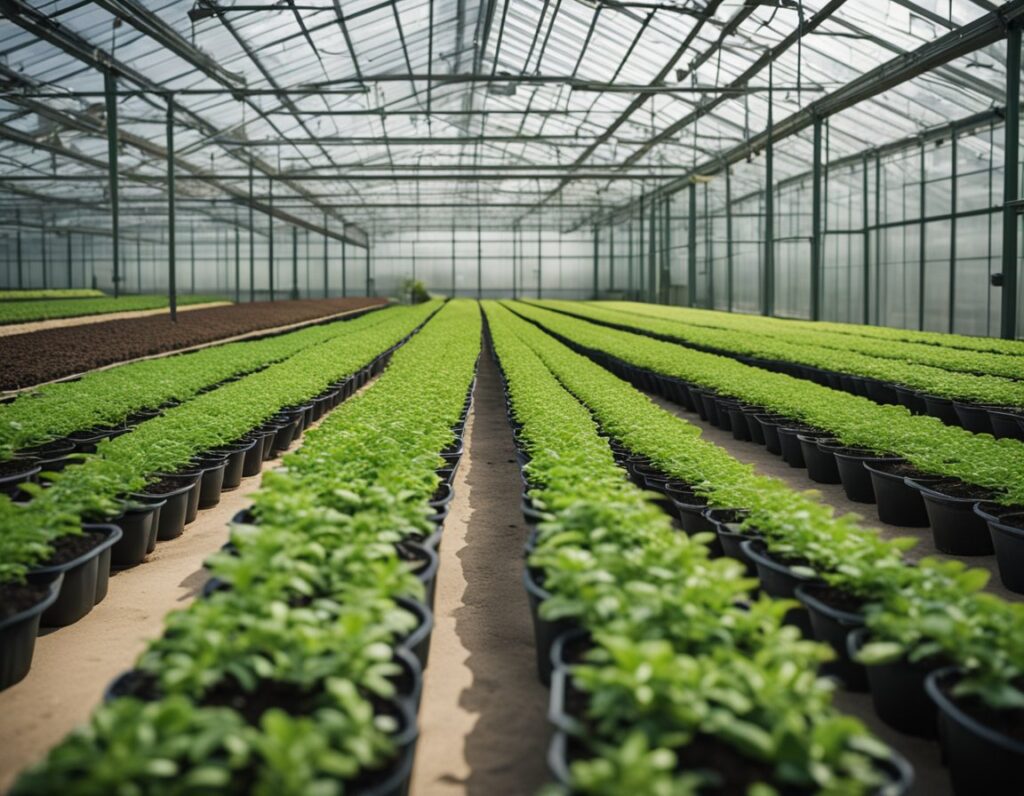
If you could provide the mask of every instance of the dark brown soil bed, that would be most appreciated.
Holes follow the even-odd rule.
[[[47,567],[62,564],[73,560],[93,549],[107,539],[106,535],[97,531],[85,531],[81,534],[67,535],[57,539],[52,543],[53,553],[41,566]]]
[[[49,586],[26,583],[17,584],[13,583],[0,584],[0,621],[31,607],[41,601],[49,591]]]
[[[184,312],[179,314],[177,323],[172,323],[167,315],[160,315],[108,321],[62,328],[48,329],[6,337],[0,349],[0,391],[25,387],[129,359],[176,350],[250,332],[312,320],[316,318],[383,304],[386,300],[373,298],[337,299],[247,303]]]

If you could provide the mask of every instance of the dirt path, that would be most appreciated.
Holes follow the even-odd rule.
[[[481,361],[474,402],[466,429],[466,447],[455,482],[455,496],[445,525],[435,609],[436,617],[420,715],[421,730],[411,791],[414,796],[514,796],[532,794],[549,779],[545,761],[549,730],[546,718],[548,691],[537,681],[528,605],[522,582],[523,546],[528,532],[519,509],[519,475],[496,366],[486,351]]]
[[[168,313],[168,309],[164,307],[155,309],[108,313],[58,318],[14,324],[0,325],[0,337],[8,336],[50,329],[69,327],[108,321],[144,317]],[[228,305],[230,302],[219,301],[179,306],[177,311],[182,312]]]

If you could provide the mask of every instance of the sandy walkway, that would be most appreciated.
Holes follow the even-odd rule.
[[[16,324],[0,325],[0,337],[9,336],[48,329],[69,327],[114,320],[121,320],[169,313],[167,307],[155,309],[108,313],[58,318]],[[183,312],[227,305],[231,302],[219,301],[188,305],[179,305],[178,311]]]
[[[516,796],[534,793],[549,779],[545,759],[550,727],[546,720],[548,692],[537,680],[528,605],[522,582],[523,548],[527,532],[519,507],[519,477],[498,374],[488,351],[481,360],[474,402],[465,434],[466,447],[455,482],[455,495],[445,527],[435,609],[436,617],[420,715],[421,732],[411,790],[413,796]]]

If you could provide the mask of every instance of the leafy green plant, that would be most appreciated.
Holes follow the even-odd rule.
[[[52,297],[42,297],[34,301],[3,301],[0,305],[0,325],[52,319],[122,312],[161,309],[168,306],[167,296],[125,296],[116,299],[105,297],[96,298],[84,297],[66,298]],[[215,302],[227,303],[225,299],[215,296],[192,294],[178,297],[179,306]]]
[[[101,290],[95,289],[23,289],[21,290],[0,290],[0,301],[4,302],[24,300],[54,299],[65,298],[98,298],[106,296]]]

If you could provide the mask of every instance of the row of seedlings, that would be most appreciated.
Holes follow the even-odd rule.
[[[144,295],[109,298],[102,295],[61,297],[41,294],[54,291],[39,291],[32,301],[20,296],[15,300],[0,299],[0,325],[23,323],[36,321],[103,314],[163,309],[168,306],[167,296]],[[178,297],[178,306],[212,303],[226,303],[222,297],[211,295],[189,294]]]
[[[887,541],[859,527],[851,514],[839,517],[811,493],[797,493],[778,480],[760,476],[716,446],[701,440],[699,430],[655,405],[647,396],[521,319],[515,329],[565,386],[592,411],[635,476],[670,500],[686,532],[699,534],[712,529],[721,552],[742,562],[768,595],[797,598],[803,609],[791,612],[787,620],[832,647],[838,658],[828,667],[851,691],[868,687],[878,716],[901,732],[940,739],[955,792],[1009,795],[1019,792],[1019,769],[1024,760],[1024,743],[1019,741],[1024,715],[1024,607],[983,592],[989,574],[966,568],[962,562],[925,558],[911,564],[901,554],[914,543],[909,539]]]
[[[72,454],[94,452],[98,442],[130,431],[134,426],[202,393],[286,359],[304,349],[350,333],[365,330],[384,320],[387,314],[373,313],[356,321],[347,319],[256,340],[228,343],[192,352],[131,363],[87,374],[77,379],[54,383],[23,392],[0,405],[0,492],[17,497],[22,482],[38,480],[41,471],[57,472],[75,460]]]
[[[673,400],[740,439],[762,444],[819,483],[841,483],[851,501],[877,504],[878,518],[887,524],[930,528],[938,551],[957,556],[995,555],[1003,584],[1010,590],[1024,593],[1024,443],[1011,439],[996,439],[945,425],[935,418],[914,415],[902,406],[885,406],[783,374],[769,373],[731,359],[592,324],[582,320],[520,303],[515,310],[639,387]]]
[[[1024,357],[949,351],[931,346],[915,346],[926,350],[930,364],[917,363],[899,355],[899,347],[913,345],[867,341],[867,346],[881,351],[868,353],[836,347],[852,339],[849,335],[834,335],[840,339],[828,345],[818,345],[816,333],[765,333],[755,320],[748,328],[724,329],[642,314],[635,314],[577,302],[544,301],[542,306],[620,329],[739,359],[744,363],[802,378],[884,404],[902,404],[916,414],[930,414],[950,425],[959,425],[973,432],[1024,440]],[[938,364],[948,358],[969,371],[960,373]]]
[[[432,619],[429,603],[437,557],[425,545],[438,543],[440,471],[455,467],[479,350],[480,317],[475,305],[456,301],[443,309],[393,357],[383,375],[308,432],[302,448],[285,457],[283,468],[267,473],[251,512],[231,525],[230,544],[208,562],[213,578],[202,599],[168,617],[165,635],[149,645],[132,670],[114,681],[88,725],[65,739],[44,762],[20,776],[11,794],[182,793],[396,796],[407,792],[417,735],[416,714]],[[434,562],[426,571],[405,559],[414,548]]]
[[[690,536],[676,531],[665,513],[630,480],[608,443],[617,444],[532,348],[528,327],[498,305],[488,304],[487,317],[502,374],[524,482],[524,514],[535,529],[531,537],[525,581],[534,615],[539,674],[551,683],[550,718],[558,729],[550,750],[550,764],[564,792],[598,794],[788,793],[897,794],[907,790],[913,775],[904,761],[869,733],[860,722],[832,706],[833,683],[817,674],[818,666],[833,656],[826,645],[802,639],[798,630],[783,621],[796,602],[755,594],[756,583],[736,560],[712,557],[709,533]]]
[[[27,500],[15,501],[0,495],[0,687],[7,688],[27,675],[39,626],[61,627],[78,621],[106,596],[110,568],[141,564],[159,541],[178,537],[201,509],[215,507],[223,490],[237,487],[244,476],[258,474],[264,462],[287,448],[307,424],[350,394],[365,377],[366,367],[380,368],[394,349],[439,308],[439,304],[389,310],[380,322],[297,353],[290,358],[198,396],[139,425],[132,432],[99,442],[94,453],[50,476],[43,484],[23,484]]]

